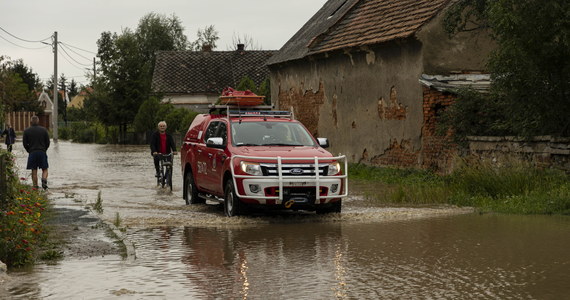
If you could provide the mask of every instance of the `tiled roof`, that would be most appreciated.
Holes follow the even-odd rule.
[[[298,59],[308,55],[346,48],[376,44],[411,36],[448,4],[451,0],[329,0],[297,34],[283,46],[279,53],[270,60],[271,64]]]
[[[266,60],[277,51],[162,51],[157,53],[155,68],[152,81],[152,88],[153,92],[169,94],[220,94],[223,88],[228,86],[235,87],[243,77],[247,75],[258,85],[269,76],[269,70],[266,65]]]
[[[328,0],[316,14],[311,17],[303,27],[292,36],[276,54],[267,61],[269,65],[287,61],[300,59],[306,56],[309,51],[308,45],[318,36],[325,32],[339,20],[355,4],[360,0]]]

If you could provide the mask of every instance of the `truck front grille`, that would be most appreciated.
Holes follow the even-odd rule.
[[[315,171],[315,164],[282,164],[282,176],[316,176]],[[260,164],[264,176],[279,176],[277,164],[264,163]],[[328,164],[318,164],[319,176],[323,176],[327,174],[328,168]]]

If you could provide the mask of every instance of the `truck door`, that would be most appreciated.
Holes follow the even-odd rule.
[[[215,194],[223,194],[223,182],[222,184],[223,176],[223,164],[226,158],[224,149],[214,148],[209,148],[209,146],[206,150],[206,156],[208,160],[207,166],[207,170],[206,189],[211,191]],[[227,146],[227,126],[225,122],[221,121],[218,125],[215,133],[213,137],[219,137],[223,139],[223,144]]]
[[[211,137],[215,137],[215,134],[220,123],[220,121],[212,121],[206,129],[202,138],[196,147],[196,168],[195,181],[198,188],[204,190],[211,192],[211,185],[209,181],[208,171],[210,162],[210,156],[209,158],[210,149],[206,147],[206,143],[207,139]]]

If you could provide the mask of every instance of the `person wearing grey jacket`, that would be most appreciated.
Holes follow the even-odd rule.
[[[39,118],[36,116],[32,116],[31,121],[31,126],[26,129],[23,134],[23,146],[29,154],[27,164],[27,169],[31,170],[32,174],[33,187],[38,188],[37,168],[42,168],[42,187],[44,190],[48,188],[47,184],[48,172],[48,158],[46,152],[50,145],[50,139],[49,134],[46,128],[39,125]]]

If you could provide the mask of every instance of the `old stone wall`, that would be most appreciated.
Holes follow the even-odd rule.
[[[468,137],[470,153],[482,159],[487,159],[499,164],[514,159],[528,161],[539,167],[550,167],[564,170],[570,173],[570,138],[559,138],[548,136],[535,137],[531,139],[526,139],[514,137],[490,137],[479,136],[475,137]]]

